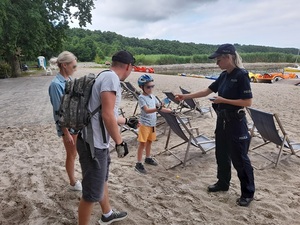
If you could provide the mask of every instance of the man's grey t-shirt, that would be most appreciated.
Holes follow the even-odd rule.
[[[94,86],[93,84],[92,93],[89,102],[88,106],[89,110],[93,111],[94,110],[100,105],[101,99],[101,95],[99,95],[103,92],[115,92],[116,94],[116,100],[115,104],[114,113],[117,120],[118,114],[118,109],[121,99],[121,89],[119,77],[117,75],[114,71],[106,71],[102,73],[101,73],[97,79],[96,80]],[[101,149],[104,149],[109,148],[109,143],[110,137],[105,127],[105,130],[107,143],[104,143],[99,121],[99,113],[97,113],[92,117],[91,121],[93,132],[94,147]]]
[[[159,103],[155,96],[151,94],[152,95],[145,95],[141,94],[139,97],[139,98],[138,102],[141,109],[141,113],[140,122],[141,124],[146,126],[155,127],[156,125],[157,115],[156,117],[156,112],[147,114],[143,109],[144,106],[146,106],[151,109],[156,108],[156,104],[157,106]]]

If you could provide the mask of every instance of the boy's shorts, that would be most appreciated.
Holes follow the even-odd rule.
[[[82,172],[82,178],[83,176],[82,185],[83,188],[82,193],[82,197],[85,201],[92,202],[98,202],[102,200],[104,191],[104,185],[108,180],[109,170],[109,166],[111,161],[109,149],[101,149],[95,148],[95,156],[98,161],[92,159],[90,151],[89,144],[84,141],[79,134],[77,141],[77,149],[79,156],[79,161],[81,166]]]
[[[151,127],[143,125],[140,125],[139,128],[138,137],[138,141],[141,142],[146,143],[144,142],[151,141],[155,141],[156,139],[156,132],[155,127]]]

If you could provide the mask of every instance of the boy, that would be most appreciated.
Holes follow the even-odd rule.
[[[142,89],[143,93],[139,97],[139,103],[141,110],[140,124],[139,129],[138,138],[139,144],[137,156],[137,162],[135,168],[135,170],[143,174],[147,173],[142,163],[143,151],[146,150],[146,154],[145,163],[150,165],[157,166],[157,163],[150,155],[152,141],[156,141],[156,134],[155,130],[157,117],[156,116],[156,112],[162,110],[165,112],[173,112],[169,109],[163,108],[156,98],[152,93],[152,91],[155,85],[154,84],[153,79],[150,75],[144,74],[138,80],[138,86]]]

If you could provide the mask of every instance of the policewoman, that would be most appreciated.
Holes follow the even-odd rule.
[[[231,175],[231,162],[236,170],[241,186],[241,195],[237,200],[237,204],[241,206],[248,206],[253,199],[255,190],[253,170],[248,154],[247,156],[250,141],[250,137],[245,116],[245,107],[251,106],[252,102],[252,95],[248,73],[243,67],[241,58],[232,44],[223,44],[208,58],[216,60],[216,64],[223,70],[218,79],[207,88],[199,92],[183,95],[177,95],[176,98],[180,100],[191,98],[205,97],[213,92],[218,93],[218,95],[210,99],[217,114],[217,121],[215,133],[216,145],[217,177],[218,181],[214,184],[208,187],[208,192],[228,191],[230,185]]]

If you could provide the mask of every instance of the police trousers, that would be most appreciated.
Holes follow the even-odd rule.
[[[240,181],[241,191],[241,197],[248,198],[252,198],[255,192],[255,188],[253,170],[250,160],[248,156],[248,152],[250,141],[250,136],[248,131],[247,122],[245,116],[240,118],[233,116],[229,117],[225,117],[219,114],[217,119],[217,123],[215,132],[216,140],[216,152],[215,150],[217,165],[217,172],[218,184],[223,187],[229,187],[231,178],[231,162],[236,170],[238,177]]]

